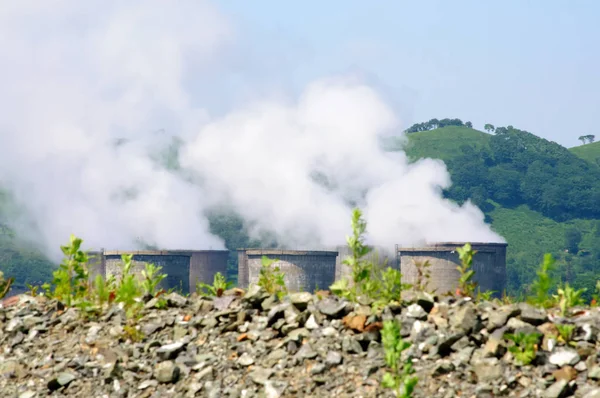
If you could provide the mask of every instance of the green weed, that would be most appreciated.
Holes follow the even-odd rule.
[[[262,264],[261,269],[259,273],[258,286],[262,287],[268,294],[276,294],[280,299],[287,293],[287,288],[285,284],[284,275],[279,266],[273,266],[273,264],[280,260],[276,259],[270,259],[264,255],[261,260]]]
[[[551,254],[546,254],[538,271],[537,270],[538,279],[532,284],[531,289],[534,293],[526,299],[529,303],[546,308],[552,307],[555,302],[550,295],[550,291],[554,283],[554,279],[549,275],[555,268],[555,260]]]
[[[411,397],[418,380],[417,376],[411,376],[415,372],[412,365],[412,361],[409,357],[403,362],[401,361],[402,353],[412,345],[408,342],[403,340],[400,334],[400,328],[396,320],[388,320],[383,323],[383,328],[381,332],[386,364],[391,369],[391,373],[386,372],[383,377],[382,382],[383,387],[393,389],[397,397],[407,398]]]
[[[517,364],[523,366],[530,364],[535,359],[537,352],[539,339],[542,335],[539,333],[534,333],[526,334],[521,332],[516,334],[505,333],[503,337],[513,342],[513,345],[509,346],[508,349],[513,355]]]
[[[558,341],[568,345],[575,346],[576,346],[576,343],[572,340],[574,332],[576,327],[575,325],[563,324],[556,324],[557,329],[559,333],[557,340]]]
[[[218,271],[213,278],[213,286],[205,283],[199,282],[196,285],[196,291],[200,291],[204,294],[208,296],[213,296],[220,297],[226,289],[227,291],[234,283],[226,281],[226,278]]]
[[[456,267],[460,274],[458,283],[459,283],[457,291],[458,295],[465,297],[473,297],[476,286],[476,283],[472,281],[475,272],[471,269],[473,257],[477,252],[471,248],[470,243],[466,243],[463,247],[459,247],[456,249],[459,255],[461,262],[461,266]]]
[[[561,315],[563,316],[567,315],[567,312],[573,307],[586,304],[581,296],[587,289],[583,288],[578,290],[573,289],[567,282],[564,287],[557,288],[557,294],[553,295],[554,299],[558,302],[560,310]]]
[[[4,275],[1,270],[0,273],[0,299],[4,298],[9,292],[12,284],[14,282],[14,278],[10,278],[6,279],[5,280]]]

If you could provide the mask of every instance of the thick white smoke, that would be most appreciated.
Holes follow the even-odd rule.
[[[358,204],[365,210],[371,242],[382,245],[411,244],[444,240],[503,241],[483,223],[483,214],[469,203],[461,208],[441,198],[441,189],[451,184],[443,162],[428,160],[409,165],[403,153],[385,153],[379,148],[379,136],[401,128],[392,110],[369,87],[347,77],[325,78],[310,84],[299,98],[287,101],[263,100],[234,109],[222,116],[210,117],[202,82],[217,80],[236,34],[229,21],[209,4],[198,1],[171,3],[156,1],[132,2],[24,1],[6,3],[0,11],[0,110],[0,186],[10,189],[33,217],[41,244],[53,255],[71,233],[83,237],[90,247],[129,248],[137,238],[164,248],[223,249],[223,240],[210,234],[203,212],[215,204],[228,204],[259,230],[274,231],[281,243],[291,247],[318,247],[342,244],[348,231],[352,204]],[[148,154],[166,144],[161,128],[184,139],[180,160],[183,167],[193,172],[201,182],[194,184],[157,166]]]

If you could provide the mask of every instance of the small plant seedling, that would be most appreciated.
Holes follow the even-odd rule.
[[[570,309],[576,306],[583,305],[584,301],[581,296],[587,289],[583,288],[578,290],[573,289],[567,282],[565,286],[557,289],[557,294],[553,296],[559,304],[561,316],[565,316]]]
[[[14,282],[14,278],[10,278],[6,279],[5,280],[4,275],[1,270],[0,273],[0,299],[4,298],[9,292],[12,284]]]
[[[88,258],[87,254],[80,249],[82,243],[81,239],[71,235],[69,245],[61,246],[61,249],[65,256],[65,258],[57,270],[53,272],[53,276],[52,285],[54,285],[54,291],[51,291],[51,284],[46,284],[43,286],[50,296],[59,300],[69,307],[77,302],[85,299],[88,295],[89,290],[88,273],[86,265]]]
[[[431,277],[431,271],[428,269],[431,267],[431,263],[427,260],[423,262],[415,262],[416,273],[417,272],[414,285],[414,288],[418,291],[427,291],[428,287]]]
[[[539,333],[533,333],[527,334],[520,332],[516,334],[511,334],[507,333],[503,336],[514,343],[508,349],[513,355],[518,365],[523,366],[530,364],[535,359],[537,352],[539,339],[542,335]]]
[[[411,375],[415,373],[412,364],[412,360],[409,358],[402,362],[402,352],[409,348],[412,344],[403,340],[400,334],[400,328],[396,320],[388,320],[383,322],[383,328],[381,332],[383,346],[385,353],[385,360],[388,367],[391,368],[391,372],[386,372],[383,377],[382,384],[385,388],[393,389],[398,397],[406,398],[410,398],[418,381],[417,377]]]
[[[162,267],[149,263],[145,264],[145,269],[141,272],[144,279],[142,283],[142,287],[145,294],[152,296],[154,296],[156,289],[162,280],[166,278],[167,274],[161,274]]]
[[[456,267],[460,274],[460,277],[458,283],[457,294],[464,297],[473,297],[476,286],[476,283],[471,281],[474,275],[474,271],[471,269],[473,257],[478,251],[473,250],[469,242],[463,246],[456,249],[459,255],[461,262],[461,266]]]
[[[550,274],[555,268],[555,261],[551,254],[545,254],[544,258],[539,270],[537,272],[538,278],[532,285],[533,295],[526,300],[531,304],[546,308],[552,307],[555,302],[550,295],[550,291],[554,283],[554,281]]]
[[[273,264],[280,260],[276,259],[270,259],[264,255],[261,260],[262,264],[259,274],[258,285],[262,287],[268,294],[275,294],[281,299],[287,292],[287,288],[285,284],[284,275],[279,266],[273,266]]]
[[[226,281],[226,278],[218,271],[213,278],[213,285],[209,285],[205,283],[199,282],[197,284],[197,291],[202,291],[205,295],[210,296],[214,296],[218,297],[222,296],[223,292],[231,287],[234,283]]]
[[[559,335],[557,339],[558,341],[568,345],[575,346],[576,346],[576,343],[572,340],[574,332],[576,327],[575,325],[565,324],[556,324],[557,329],[559,333]]]

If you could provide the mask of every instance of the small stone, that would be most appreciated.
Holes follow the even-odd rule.
[[[573,367],[569,366],[565,366],[553,372],[552,374],[556,380],[565,380],[568,382],[575,379],[577,376],[577,372]]]
[[[307,308],[309,303],[312,301],[313,295],[308,292],[296,292],[291,294],[290,295],[289,297],[291,302],[298,310],[303,311]]]
[[[600,366],[596,366],[598,365],[594,366],[588,371],[588,378],[592,379],[593,380],[600,380]]]
[[[155,380],[145,380],[138,385],[138,390],[144,390],[150,387],[154,387],[158,386],[158,382]]]
[[[540,309],[536,308],[529,304],[525,303],[519,303],[519,308],[521,312],[519,317],[523,321],[530,324],[535,326],[540,325],[547,321],[548,319],[546,312]]]
[[[410,304],[407,309],[406,316],[412,318],[416,319],[423,320],[427,319],[427,313],[420,305],[416,304]]]
[[[558,348],[549,356],[549,362],[557,366],[562,367],[566,365],[574,365],[580,361],[580,357],[577,351],[567,348]]]
[[[600,388],[596,388],[592,390],[591,390],[585,394],[582,398],[600,398]]]
[[[279,381],[267,380],[264,384],[264,392],[265,398],[278,398],[282,396],[286,389],[288,384],[285,382]]]
[[[156,350],[157,353],[159,357],[163,360],[174,359],[181,350],[183,349],[184,345],[182,342],[178,342],[170,344],[161,346],[160,348]]]
[[[17,397],[20,398],[34,398],[36,395],[36,393],[32,391],[27,391],[22,393]]]
[[[56,378],[51,380],[48,384],[48,389],[52,391],[54,391],[66,386],[67,386],[73,381],[77,378],[76,377],[75,375],[69,372],[61,372]]]
[[[330,297],[326,297],[318,302],[317,305],[318,310],[325,315],[333,318],[337,318],[341,317],[346,307],[345,303]]]
[[[246,367],[251,365],[254,364],[254,360],[249,354],[245,352],[238,358],[237,362],[242,366]]]
[[[568,391],[568,382],[565,380],[558,380],[545,390],[544,395],[545,398],[561,398],[566,396]]]
[[[165,297],[169,306],[174,307],[182,307],[186,305],[188,300],[184,297],[174,292],[169,294]]]
[[[317,362],[310,370],[310,374],[312,375],[316,375],[324,372],[324,371],[326,367],[324,364],[318,363]]]
[[[180,368],[171,361],[165,361],[158,364],[155,368],[154,375],[157,380],[162,383],[172,383],[178,380],[180,373]]]
[[[259,368],[255,368],[249,375],[250,379],[255,383],[260,385],[264,385],[273,374],[275,372],[271,369]]]
[[[498,310],[492,311],[490,312],[488,320],[488,330],[492,331],[505,325],[509,319],[518,315],[522,312],[517,306],[512,305],[508,305],[499,308]]]
[[[474,369],[479,381],[482,382],[490,382],[501,378],[504,372],[503,366],[502,365],[497,358],[485,358],[480,360],[473,364]]]
[[[360,344],[356,339],[346,336],[345,336],[342,341],[342,349],[344,352],[357,354],[363,352],[362,346]]]
[[[315,330],[319,328],[319,326],[314,316],[314,315],[311,314],[305,323],[304,327],[309,330]]]
[[[434,368],[432,372],[432,376],[435,377],[446,374],[452,372],[455,368],[455,367],[452,362],[446,361],[440,361]]]
[[[477,315],[475,306],[470,302],[463,305],[455,314],[450,320],[450,324],[453,329],[464,331],[466,333],[470,332],[477,324]]]
[[[342,361],[343,357],[342,357],[341,353],[340,353],[336,351],[329,351],[326,356],[325,363],[330,366],[336,366],[342,363]]]

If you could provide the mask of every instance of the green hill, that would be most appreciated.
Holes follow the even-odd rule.
[[[570,148],[569,150],[574,154],[583,159],[595,165],[600,166],[600,141],[592,143]]]
[[[446,192],[446,196],[459,202],[470,199],[484,211],[493,229],[506,238],[509,244],[507,256],[508,286],[510,292],[516,294],[535,277],[535,272],[545,253],[552,253],[557,260],[559,274],[576,286],[587,287],[590,294],[600,273],[600,175],[597,168],[582,160],[575,154],[560,145],[545,140],[530,133],[512,128],[498,128],[493,136],[461,125],[408,133],[408,141],[404,147],[410,160],[425,157],[438,158],[445,161],[452,176],[453,186]]]
[[[446,161],[454,158],[462,154],[461,147],[465,144],[476,149],[489,148],[489,143],[491,135],[477,130],[461,126],[449,126],[428,131],[417,132],[408,134],[409,139],[404,148],[411,159],[426,158],[437,158]],[[389,148],[392,150],[401,148],[401,143],[398,141],[390,144]]]

